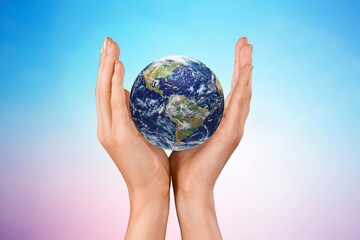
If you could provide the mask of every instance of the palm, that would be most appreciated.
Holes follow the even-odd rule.
[[[192,188],[195,186],[203,187],[203,184],[213,186],[222,169],[239,143],[242,137],[246,118],[249,112],[249,106],[251,95],[251,71],[252,67],[251,50],[251,46],[247,44],[246,40],[239,40],[236,46],[235,57],[235,65],[232,82],[232,88],[226,100],[223,118],[218,128],[215,132],[206,142],[201,145],[191,149],[177,152],[177,150],[170,155],[170,163],[172,175],[174,180],[174,184],[183,188]]]
[[[118,152],[121,157],[115,158],[115,162],[127,181],[126,172],[130,171],[135,172],[135,174],[141,177],[135,179],[127,180],[131,181],[131,185],[135,185],[138,187],[142,187],[147,186],[151,183],[157,185],[163,182],[169,182],[170,176],[170,163],[164,150],[151,144],[141,135],[130,117],[129,100],[129,91],[125,89],[125,100],[128,116],[123,122],[119,128],[114,126],[117,135],[126,136],[126,140],[122,146],[126,149],[129,156],[124,153],[123,149],[118,149]]]
[[[137,150],[140,151],[144,150],[144,154],[150,154],[148,153],[155,154],[165,165],[169,166],[169,162],[166,154],[164,150],[154,145],[149,143],[139,132],[130,117],[130,108],[129,104],[130,98],[130,94],[128,90],[124,89],[125,93],[125,100],[127,111],[129,116],[128,121],[128,125],[129,135],[133,140],[134,138],[134,143],[133,141],[134,146],[138,145]]]
[[[182,151],[174,151],[170,156],[170,161],[172,174],[175,179],[178,179],[177,183],[185,188],[206,183],[211,185],[215,184],[217,178],[231,154],[232,150],[226,150],[228,144],[231,145],[231,138],[227,137],[230,130],[227,126],[229,126],[227,118],[225,113],[223,118],[218,128],[211,138],[201,145],[194,148]]]

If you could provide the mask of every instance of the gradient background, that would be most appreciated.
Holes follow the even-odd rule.
[[[267,240],[360,240],[360,41],[360,1],[235,1],[86,1],[80,0],[48,1],[43,0],[23,1],[1,0],[0,43],[0,239],[5,240],[70,240],[74,239],[99,240],[122,239],[125,233],[129,210],[126,186],[116,167],[98,142],[96,136],[97,121],[94,95],[99,53],[104,37],[111,36],[122,48],[121,58],[126,68],[125,86],[129,89],[138,73],[153,60],[169,55],[187,55],[203,61],[217,74],[227,95],[230,88],[235,41],[242,36],[247,36],[254,47],[253,96],[251,112],[247,123],[245,137],[222,172],[215,189],[217,214],[224,239]],[[169,218],[167,239],[181,239],[173,203]]]

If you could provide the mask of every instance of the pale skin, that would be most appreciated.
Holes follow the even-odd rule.
[[[138,240],[147,239],[165,239],[166,229],[169,211],[169,195],[171,179],[173,184],[176,208],[182,239],[188,240],[209,239],[222,239],[216,216],[213,191],[217,179],[226,163],[240,142],[243,136],[245,123],[250,108],[252,77],[252,46],[245,37],[238,40],[235,47],[235,61],[230,92],[226,99],[223,118],[217,130],[206,142],[192,149],[181,151],[173,151],[168,158],[164,150],[149,143],[139,132],[132,121],[129,109],[129,91],[123,87],[125,69],[123,63],[118,60],[120,55],[120,48],[112,39],[106,38],[101,49],[100,59],[96,89],[96,101],[98,117],[98,125],[97,134],[99,140],[118,168],[124,179],[128,188],[130,203],[130,215],[125,238]]]

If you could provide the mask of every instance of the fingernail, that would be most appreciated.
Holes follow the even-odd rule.
[[[106,37],[104,40],[102,51],[103,53],[103,51],[107,53],[111,52],[110,51],[111,46],[111,42],[110,42],[109,38]]]
[[[243,37],[243,40],[246,44],[248,42],[248,38],[247,37]]]
[[[107,38],[105,38],[102,46],[101,51],[102,52],[106,51],[106,46]]]

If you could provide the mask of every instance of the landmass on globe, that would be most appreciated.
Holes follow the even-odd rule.
[[[195,59],[182,56],[170,56],[155,61],[143,69],[137,77],[132,87],[130,97],[130,109],[131,115],[136,126],[142,135],[153,144],[161,148],[180,151],[194,147],[206,141],[216,130],[222,118],[224,107],[224,97],[221,85],[214,73],[203,63]]]

